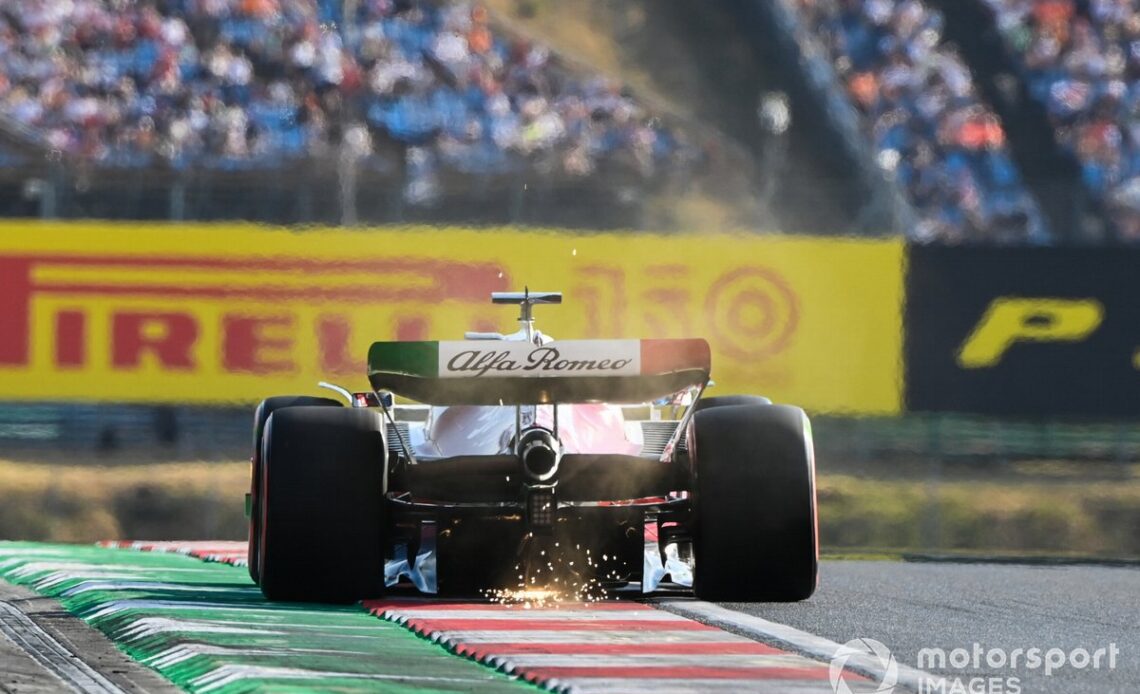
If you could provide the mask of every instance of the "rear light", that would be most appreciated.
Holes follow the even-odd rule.
[[[526,509],[528,525],[533,529],[547,529],[552,528],[555,516],[556,505],[553,487],[539,487],[528,489]]]

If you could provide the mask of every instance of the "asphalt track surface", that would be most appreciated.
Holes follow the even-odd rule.
[[[760,604],[724,604],[742,623],[754,616],[841,644],[857,638],[871,638],[886,645],[901,665],[917,666],[919,648],[972,649],[978,643],[984,652],[1000,648],[1007,654],[1016,649],[1088,649],[1116,647],[1115,668],[1080,669],[1064,666],[1047,677],[1041,669],[978,668],[926,668],[949,678],[947,691],[1058,692],[1134,692],[1140,689],[1140,569],[1093,566],[1046,567],[1015,565],[840,561],[823,563],[821,590],[808,602],[786,605]],[[26,611],[53,614],[56,637],[100,671],[114,678],[126,691],[159,691],[165,688],[156,680],[146,680],[146,670],[114,660],[114,650],[86,625],[62,616],[45,601],[40,604],[7,588],[6,600]],[[0,636],[0,692],[46,692],[62,690],[60,679],[16,649],[10,637]],[[726,624],[713,618],[712,623],[751,638],[789,647],[745,625]],[[950,689],[958,676],[966,688],[975,677],[991,678],[988,689]],[[852,692],[875,691],[875,683],[852,683]],[[806,691],[833,691],[825,678]],[[696,602],[681,600],[680,605],[701,606]]]
[[[1091,694],[1140,692],[1140,568],[1133,567],[835,561],[823,563],[820,589],[809,601],[795,604],[724,604],[727,608],[791,626],[842,644],[857,638],[872,638],[885,644],[901,664],[916,666],[921,648],[972,649],[974,644],[1011,653],[1015,649],[1095,649],[1117,644],[1116,669],[1087,669],[1061,668],[1047,677],[1041,669],[988,668],[983,661],[981,669],[925,668],[948,677],[1018,677],[1022,692],[1049,694],[1087,693]]]

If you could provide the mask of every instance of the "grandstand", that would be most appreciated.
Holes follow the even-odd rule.
[[[485,8],[468,3],[239,0],[140,2],[40,0],[7,4],[0,13],[0,128],[7,146],[0,149],[0,163],[12,183],[37,175],[54,189],[41,212],[67,214],[59,198],[107,180],[121,181],[112,205],[80,213],[99,216],[258,217],[285,209],[282,221],[390,219],[381,209],[347,213],[344,187],[396,190],[380,200],[391,209],[441,207],[448,196],[471,197],[471,191],[513,188],[523,180],[539,179],[539,188],[620,193],[625,198],[669,185],[702,157],[680,132],[646,109],[613,78],[570,70],[542,44],[495,29]],[[129,192],[142,182],[157,182],[163,195],[134,200]],[[281,205],[297,189],[308,189],[304,211]],[[24,160],[8,152],[16,142],[35,151]],[[9,201],[9,214],[28,213],[29,206]],[[596,175],[607,179],[604,189],[588,183]]]
[[[803,231],[903,234],[920,243],[1058,244],[1073,240],[1136,240],[1140,233],[1140,155],[1134,135],[1140,59],[1134,47],[1138,12],[1131,3],[1065,0],[778,0],[724,0],[702,10],[724,18],[686,28],[691,36],[645,36],[701,46],[716,40],[748,46],[758,94],[790,95],[790,119],[776,129],[739,116],[760,111],[752,95],[720,94],[721,100],[742,102],[735,114],[681,105],[690,94],[673,92],[666,100],[638,96],[618,74],[607,74],[577,55],[569,58],[526,29],[538,3],[494,3],[498,16],[479,3],[424,0],[33,0],[0,3],[0,211],[15,216],[207,219],[242,218],[281,222],[493,221],[546,223],[599,228],[677,223],[678,217],[645,212],[692,191],[724,190],[726,178],[746,181],[769,207],[758,214],[747,195],[725,201],[739,226],[755,226],[765,214]],[[653,76],[650,92],[671,88],[662,56],[644,48],[624,61]],[[848,229],[824,229],[828,204],[863,205]],[[702,81],[740,90],[697,62]],[[673,0],[652,8],[666,19],[681,15]],[[669,32],[667,22],[643,25],[647,32]]]
[[[1136,130],[1140,109],[1140,8],[1129,2],[1064,2],[1012,3],[986,0],[992,19],[1000,31],[1006,47],[1015,58],[1019,76],[1034,99],[1044,108],[1058,144],[1079,160],[1083,186],[1110,217],[1121,239],[1133,241],[1140,237],[1140,131]]]

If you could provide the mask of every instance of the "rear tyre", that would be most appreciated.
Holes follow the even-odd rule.
[[[256,585],[259,581],[258,564],[260,525],[260,502],[261,450],[263,434],[266,422],[274,411],[287,407],[303,406],[342,407],[343,403],[333,399],[309,396],[275,396],[262,401],[255,411],[253,452],[251,458],[251,472],[247,566],[251,578]]]
[[[694,412],[698,412],[707,409],[719,407],[739,405],[771,405],[772,401],[766,397],[754,395],[729,395],[704,398],[699,399],[694,405]]]
[[[261,591],[269,600],[346,603],[383,594],[386,529],[383,511],[387,469],[386,433],[379,411],[317,407],[290,407],[276,411],[266,422],[262,451],[260,551],[258,557]]]
[[[809,420],[799,407],[748,404],[715,408],[695,414],[687,434],[693,469],[694,513],[695,593],[701,600],[794,602],[808,598],[817,586],[818,548],[813,448]]]

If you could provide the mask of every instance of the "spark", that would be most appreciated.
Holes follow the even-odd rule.
[[[550,609],[582,602],[596,603],[609,597],[601,577],[611,578],[616,577],[616,572],[602,573],[603,569],[592,558],[588,549],[583,553],[561,548],[560,543],[554,543],[555,551],[540,550],[534,558],[543,557],[545,561],[538,563],[527,563],[524,559],[515,565],[518,585],[482,591],[483,596],[490,601],[510,608],[533,609]]]
[[[529,609],[549,607],[562,601],[562,597],[559,591],[545,588],[531,588],[527,589],[496,589],[487,592],[487,597],[493,602],[508,606],[518,606],[524,609]]]

